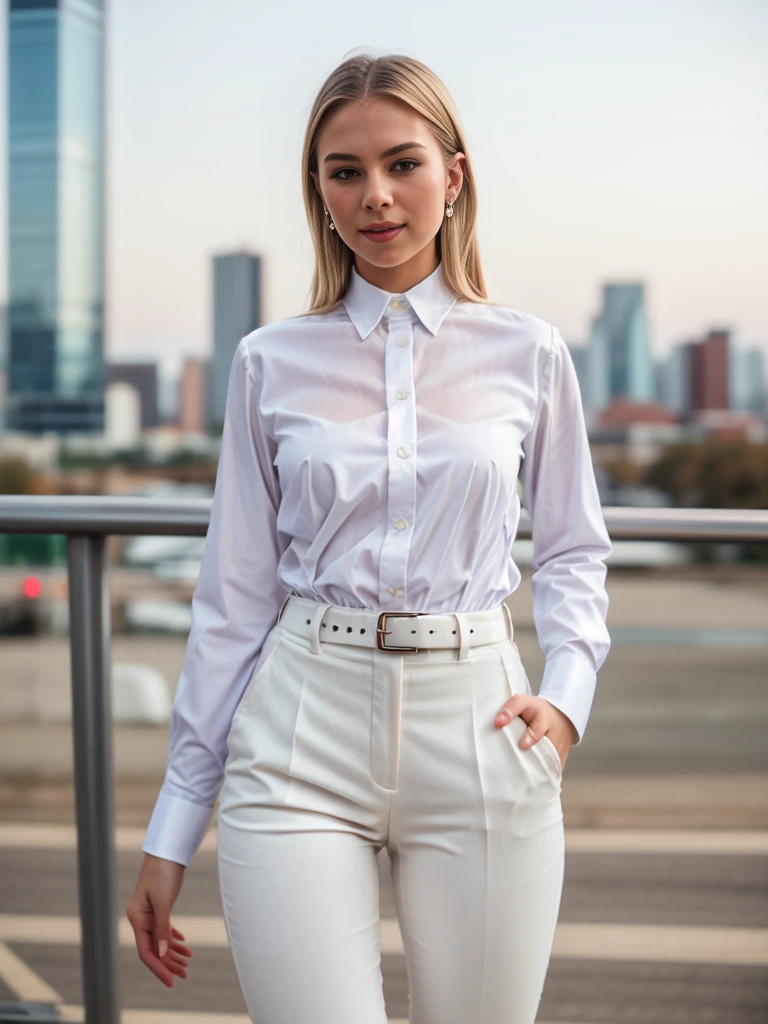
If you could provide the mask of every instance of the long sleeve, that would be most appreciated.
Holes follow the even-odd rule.
[[[567,714],[578,734],[577,745],[582,740],[594,697],[597,673],[608,654],[611,642],[606,623],[608,597],[605,585],[607,570],[604,560],[613,550],[604,522],[587,435],[580,390],[572,358],[557,328],[553,326],[551,346],[541,377],[540,395],[532,428],[522,443],[524,457],[520,473],[524,504],[531,516],[533,543],[533,610],[538,639],[546,660],[539,695]]]
[[[279,551],[276,525],[280,494],[269,444],[260,427],[258,408],[258,382],[243,339],[239,344],[231,366],[221,444],[210,520],[198,579],[192,599],[192,625],[171,712],[167,769],[142,848],[147,853],[188,865],[205,835],[222,781],[227,752],[226,740],[234,713],[255,667],[263,642],[276,620],[286,594],[276,579]]]

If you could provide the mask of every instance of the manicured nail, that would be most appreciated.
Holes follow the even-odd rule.
[[[159,956],[162,957],[166,956],[168,945],[167,940],[161,939],[159,942]]]
[[[506,724],[509,720],[509,714],[505,711],[501,711],[497,717],[498,724],[502,725]]]

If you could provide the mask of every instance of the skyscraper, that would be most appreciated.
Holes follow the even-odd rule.
[[[158,366],[156,362],[110,362],[107,366],[107,385],[118,382],[127,383],[136,389],[140,396],[140,425],[142,430],[153,428],[160,424]]]
[[[184,361],[179,381],[178,392],[178,413],[177,422],[180,429],[189,432],[204,433],[206,425],[206,362],[200,358],[190,357]]]
[[[761,348],[744,349],[732,346],[730,350],[729,382],[730,400],[730,407],[735,410],[752,412],[758,415],[765,414],[768,410],[766,391],[765,354]]]
[[[690,373],[690,409],[694,412],[715,409],[730,409],[729,364],[730,330],[710,330],[706,338],[688,346]]]
[[[9,0],[9,117],[8,216],[7,429],[37,434],[50,430],[60,434],[102,432],[104,423],[104,18],[102,0]]]
[[[637,402],[653,401],[655,397],[655,378],[644,297],[644,285],[640,283],[603,285],[603,310],[592,320],[590,342],[590,385],[589,405],[595,409],[602,408],[616,398],[622,397]]]
[[[215,255],[213,262],[213,353],[208,394],[208,422],[217,431],[223,422],[226,402],[226,394],[231,364],[239,341],[247,334],[261,325],[261,257],[244,252]]]
[[[660,367],[658,392],[661,403],[669,409],[680,415],[689,411],[691,386],[690,377],[690,359],[688,347],[683,344],[677,344],[670,350]]]

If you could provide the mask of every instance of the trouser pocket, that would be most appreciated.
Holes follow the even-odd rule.
[[[510,697],[519,693],[531,695],[532,690],[517,648],[513,641],[509,641],[498,648],[504,671]],[[557,749],[552,741],[545,735],[526,750],[519,750],[522,755],[530,753],[539,759],[559,787],[562,780],[562,763]],[[503,729],[511,729],[516,736],[514,742],[518,744],[527,727],[523,718],[517,715]]]

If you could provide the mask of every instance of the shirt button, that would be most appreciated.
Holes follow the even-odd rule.
[[[408,344],[409,340],[407,336],[399,336],[395,342],[397,346],[402,347]]]
[[[397,450],[398,456],[402,458],[408,458],[411,454],[404,448],[400,446]]]
[[[406,301],[401,299],[394,299],[390,301],[390,305],[393,309],[400,310],[404,310],[408,308],[408,305]]]
[[[387,588],[389,594],[394,596],[397,592],[397,591],[395,587],[391,586]]]
[[[407,389],[401,389],[397,391],[397,399],[407,399],[411,393]]]
[[[394,525],[397,530],[402,530],[406,528],[407,524],[404,519],[401,518],[395,521]]]

